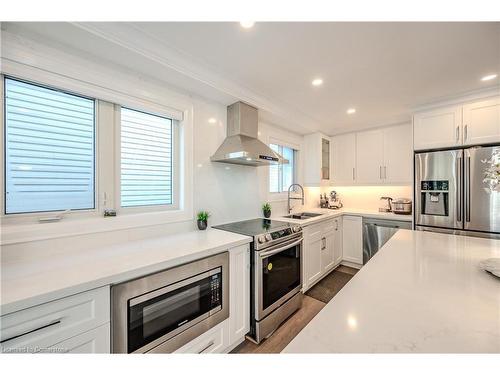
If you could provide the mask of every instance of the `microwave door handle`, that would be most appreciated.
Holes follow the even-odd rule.
[[[265,251],[259,253],[260,258],[262,259],[278,253],[288,249],[297,245],[302,242],[303,238],[301,236],[301,238],[295,241],[284,246]]]

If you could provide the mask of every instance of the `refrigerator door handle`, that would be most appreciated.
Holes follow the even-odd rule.
[[[470,155],[467,155],[466,170],[465,186],[466,190],[465,205],[465,221],[470,222],[470,195],[471,189],[470,185],[471,175],[470,177],[471,169],[471,160]]]
[[[457,222],[460,223],[462,222],[462,171],[462,158],[458,156],[456,164],[456,176],[457,186],[456,190],[457,210]]]

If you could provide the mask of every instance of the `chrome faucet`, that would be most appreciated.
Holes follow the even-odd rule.
[[[304,191],[303,187],[299,184],[291,184],[289,188],[288,189],[288,195],[287,204],[288,214],[290,214],[292,209],[290,205],[290,200],[294,199],[295,200],[299,200],[299,198],[302,202],[302,205],[304,205]],[[302,194],[301,197],[291,197],[290,194],[293,189],[296,185],[297,186],[300,188]]]

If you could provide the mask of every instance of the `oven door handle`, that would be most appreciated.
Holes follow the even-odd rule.
[[[260,258],[262,259],[278,253],[288,249],[302,242],[303,238],[302,237],[297,240],[287,244],[285,246],[281,246],[277,248],[265,251],[259,253]]]

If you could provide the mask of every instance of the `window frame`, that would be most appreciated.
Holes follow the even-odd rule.
[[[180,200],[181,196],[180,190],[181,186],[180,159],[181,144],[180,129],[180,125],[179,121],[170,117],[166,114],[161,112],[144,109],[143,107],[114,104],[114,123],[115,155],[114,200],[117,213],[122,214],[174,211],[179,211],[181,204]],[[170,119],[172,122],[172,204],[150,205],[122,207],[121,204],[121,109],[122,107],[132,111],[136,111],[151,115]]]
[[[32,212],[12,213],[6,213],[6,192],[7,188],[6,163],[6,157],[7,153],[6,146],[6,134],[7,130],[6,115],[6,108],[7,104],[5,99],[6,89],[6,80],[9,79],[44,88],[87,99],[93,101],[94,105],[94,122],[93,126],[94,134],[94,168],[93,172],[94,176],[93,181],[94,182],[93,195],[94,207],[83,209],[73,209],[66,214],[75,217],[85,217],[96,216],[99,211],[99,168],[100,164],[99,145],[99,100],[91,97],[62,88],[56,87],[52,85],[22,78],[7,74],[0,74],[1,85],[0,94],[1,108],[0,112],[1,122],[1,135],[0,139],[2,151],[1,154],[1,175],[0,180],[2,196],[0,207],[1,211],[0,216],[3,222],[12,223],[38,222],[38,219],[45,216],[47,217],[56,216],[66,210],[53,210]]]
[[[292,144],[289,142],[270,137],[268,141],[268,147],[272,144],[278,145],[280,147],[286,147],[292,149],[294,153],[294,162],[293,169],[292,184],[299,183],[299,170],[300,150],[300,146],[296,144]],[[268,168],[267,175],[267,184],[266,191],[267,189],[268,200],[273,201],[282,201],[287,199],[287,191],[273,192],[270,191],[270,168]],[[280,185],[282,185],[282,171],[280,174]]]

